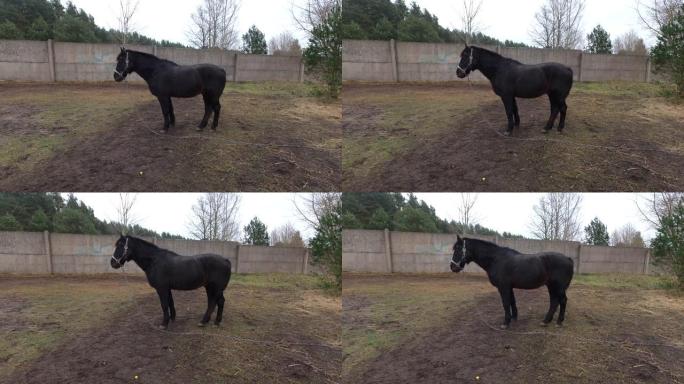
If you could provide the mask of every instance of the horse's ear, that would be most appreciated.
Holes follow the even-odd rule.
[[[468,49],[469,47],[468,43],[466,41],[465,43],[465,49]]]
[[[126,50],[124,46],[119,47],[121,48],[121,52],[125,52]]]
[[[457,235],[457,242],[458,242],[462,241],[462,237],[461,239],[460,235]]]

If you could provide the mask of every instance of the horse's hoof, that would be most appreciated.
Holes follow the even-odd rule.
[[[561,323],[556,323],[556,327],[560,328],[561,327],[564,325]]]
[[[157,327],[161,330],[167,330],[168,326],[164,325],[160,325]]]
[[[545,327],[549,326],[547,325],[549,324],[545,322],[541,322],[540,325],[540,326]]]
[[[202,132],[203,130],[203,128],[197,127],[196,130],[198,132]]]
[[[512,131],[506,131],[502,134],[505,135],[503,136],[510,137],[512,133],[510,132]]]
[[[550,130],[543,129],[542,132],[544,134],[548,134]]]
[[[215,327],[219,327],[220,325],[220,323],[216,323],[215,321],[214,325]]]
[[[507,330],[509,327],[510,326],[506,324],[502,324],[501,326],[500,324],[500,329],[505,330]]]
[[[199,327],[205,327],[206,325],[206,323],[201,322],[196,325]]]

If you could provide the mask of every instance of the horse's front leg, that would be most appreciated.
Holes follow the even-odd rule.
[[[508,287],[499,287],[499,291],[501,298],[504,310],[504,322],[501,326],[502,329],[506,329],[509,327],[511,320],[511,296],[512,288]]]
[[[157,292],[159,296],[162,308],[163,314],[163,321],[159,328],[163,329],[167,329],[170,318],[169,310],[169,306],[170,290],[165,288],[157,288]]]
[[[513,130],[515,122],[514,115],[514,109],[515,99],[514,97],[502,96],[502,100],[504,104],[507,116],[508,122],[508,127],[505,133],[506,136],[510,136]]]
[[[164,120],[163,130],[164,132],[168,131],[170,124],[170,117],[171,103],[170,98],[161,96],[157,96],[161,107]]]

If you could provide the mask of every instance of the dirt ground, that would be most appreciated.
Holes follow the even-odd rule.
[[[338,190],[341,171],[341,113],[339,104],[316,96],[316,86],[288,83],[228,84],[221,100],[222,106],[220,124],[216,132],[207,129],[199,134],[194,129],[202,118],[204,109],[201,97],[173,100],[177,122],[168,134],[161,134],[163,121],[159,104],[143,84],[47,84],[0,82],[0,189],[7,191],[67,190],[72,191],[301,191],[321,191]]]
[[[316,287],[315,278],[298,276],[270,275],[237,275],[227,288],[223,322],[221,326],[196,327],[206,306],[204,291],[173,292],[177,313],[177,320],[171,323],[168,331],[157,330],[154,325],[161,321],[161,310],[157,296],[143,279],[115,275],[110,277],[70,277],[38,278],[0,276],[0,383],[215,383],[220,382],[243,383],[265,382],[284,383],[322,383],[339,382],[342,356],[340,333],[340,299],[326,294]]]
[[[345,84],[343,91],[343,191],[559,191],[655,191],[684,189],[684,106],[675,104],[661,96],[662,88],[656,85],[624,83],[577,83],[567,101],[569,107],[566,128],[562,136],[555,131],[545,135],[541,132],[549,117],[549,103],[546,97],[518,101],[522,126],[510,138],[502,135],[507,123],[503,105],[488,83],[459,82],[446,84]]]
[[[515,290],[520,316],[507,332],[497,328],[504,316],[498,293],[483,276],[449,274],[432,276],[401,275],[397,276],[345,275],[343,293],[344,382],[389,383],[683,383],[684,377],[684,298],[680,292],[659,288],[647,281],[625,282],[619,275],[611,279],[579,276],[568,291],[568,308],[564,327],[541,327],[540,323],[548,307],[548,295],[545,289],[527,291]]]

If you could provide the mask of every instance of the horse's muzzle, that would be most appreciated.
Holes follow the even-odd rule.
[[[110,264],[112,268],[117,269],[121,268],[122,266],[122,264],[121,264],[115,260],[114,259],[110,259]]]
[[[466,77],[467,75],[468,74],[460,69],[457,69],[456,73],[458,78],[462,79]]]
[[[113,76],[115,81],[118,82],[122,82],[125,78],[126,77],[122,76],[115,72]]]
[[[457,273],[463,270],[461,267],[453,263],[451,263],[450,266],[451,271]]]

